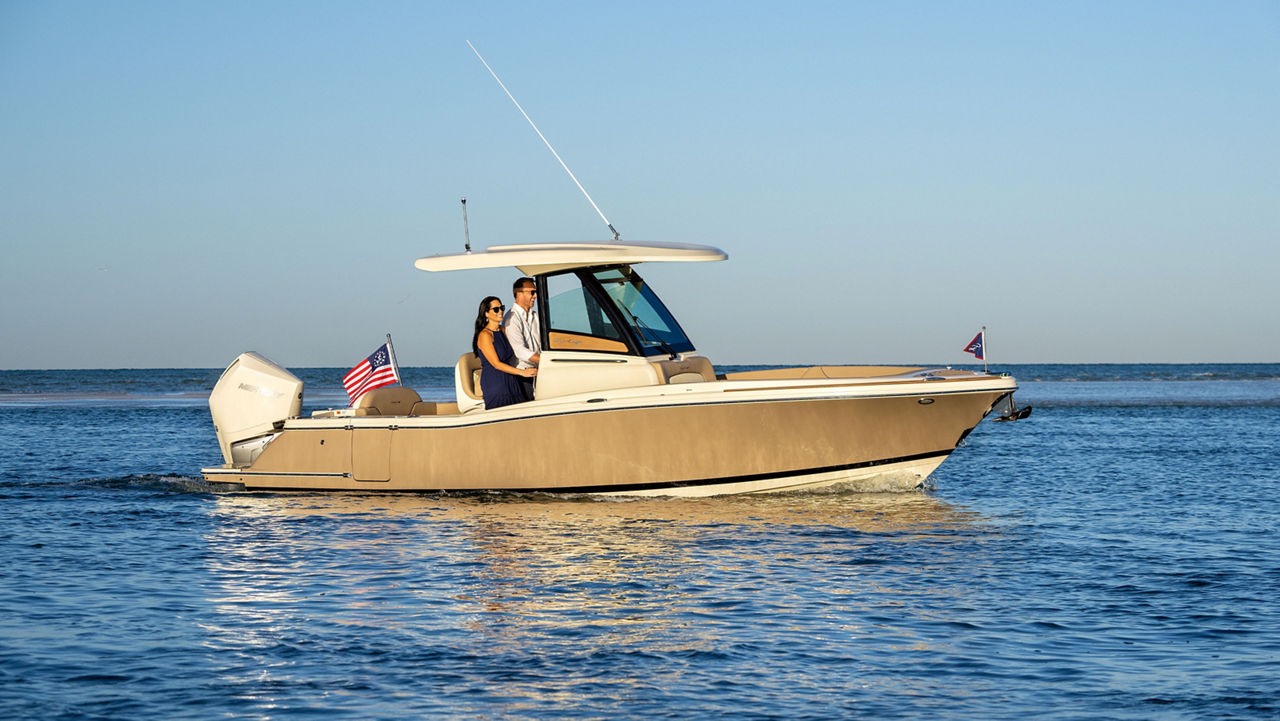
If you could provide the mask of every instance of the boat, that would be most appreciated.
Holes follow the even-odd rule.
[[[479,362],[467,346],[454,368],[454,400],[425,400],[404,385],[367,391],[352,407],[317,410],[303,417],[303,381],[257,352],[242,354],[221,374],[209,402],[224,464],[202,469],[205,480],[256,490],[400,492],[536,492],[686,497],[781,492],[834,487],[865,491],[916,489],[1018,385],[1009,375],[938,367],[866,366],[817,366],[722,372],[699,351],[636,267],[647,263],[724,261],[728,254],[714,246],[616,240],[610,242],[511,244],[417,259],[415,267],[432,273],[513,267],[536,281],[542,348],[533,401],[491,409],[485,408],[478,380]]]

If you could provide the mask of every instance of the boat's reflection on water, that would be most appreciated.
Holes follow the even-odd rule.
[[[647,521],[699,525],[728,523],[755,526],[775,524],[828,525],[872,532],[916,527],[933,528],[969,525],[980,516],[925,492],[877,493],[823,491],[684,499],[504,493],[449,494],[271,493],[229,493],[216,496],[218,512],[264,518],[297,519],[305,517],[364,517],[421,521],[431,519],[513,525],[513,531],[540,527],[542,523],[601,524],[601,530],[620,523]],[[588,536],[575,540],[590,543],[593,539]]]
[[[504,604],[504,588],[534,585],[550,590],[563,582],[657,587],[663,579],[682,575],[711,561],[774,565],[780,561],[779,552],[789,548],[819,562],[827,552],[841,562],[854,561],[868,544],[926,539],[937,541],[971,532],[982,516],[922,492],[904,493],[810,493],[687,499],[606,499],[544,495],[490,494],[469,496],[340,494],[228,494],[216,496],[218,538],[214,540],[224,562],[239,557],[261,569],[264,563],[281,563],[314,573],[327,566],[328,557],[309,556],[314,551],[350,553],[367,562],[384,555],[397,566],[409,562],[427,577],[433,563],[447,569],[460,562],[472,571],[471,590],[488,594],[488,604]]]
[[[214,579],[212,604],[220,618],[210,619],[211,645],[245,650],[271,643],[322,616],[326,627],[354,637],[389,634],[469,657],[478,654],[499,663],[516,663],[532,654],[602,654],[606,664],[612,654],[720,654],[767,634],[770,643],[809,644],[813,633],[830,633],[833,621],[843,634],[901,635],[904,646],[929,642],[894,620],[894,613],[947,603],[957,592],[954,585],[929,583],[937,563],[973,563],[956,548],[960,540],[986,533],[983,517],[922,492],[895,494],[810,494],[694,499],[590,499],[551,496],[485,495],[481,496],[232,494],[216,495],[210,571]]]

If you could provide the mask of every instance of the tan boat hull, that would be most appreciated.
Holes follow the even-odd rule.
[[[530,415],[498,418],[486,412],[461,416],[387,417],[375,419],[290,422],[248,468],[205,468],[206,480],[244,484],[246,489],[391,491],[396,492],[497,490],[688,496],[783,491],[859,482],[876,491],[918,486],[1009,390],[989,388],[943,394],[724,401],[622,408],[579,405],[560,412],[527,404]]]

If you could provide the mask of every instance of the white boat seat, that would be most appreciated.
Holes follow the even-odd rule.
[[[357,401],[354,407],[359,415],[407,416],[411,414],[415,404],[420,403],[422,399],[416,391],[403,386],[389,386],[370,391],[362,395]],[[365,409],[364,414],[358,412]]]
[[[471,352],[462,355],[459,360],[458,367],[462,389],[469,398],[479,401],[483,399],[482,394],[482,388],[480,383],[481,365],[480,359]]]

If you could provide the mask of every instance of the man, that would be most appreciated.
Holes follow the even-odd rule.
[[[532,278],[522,277],[514,282],[513,289],[514,302],[504,318],[503,323],[506,336],[517,358],[517,368],[524,369],[536,367],[540,359],[540,322],[535,305],[537,296],[536,285]],[[519,378],[529,399],[533,399],[533,378]]]

